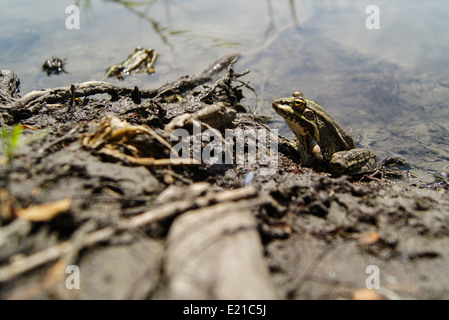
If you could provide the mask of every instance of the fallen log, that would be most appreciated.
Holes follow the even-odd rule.
[[[263,248],[257,228],[257,223],[248,208],[251,200],[242,200],[238,202],[227,202],[204,208],[188,211],[174,221],[168,236],[165,260],[165,273],[168,278],[168,299],[276,299],[276,294],[269,275],[268,268],[263,256]]]

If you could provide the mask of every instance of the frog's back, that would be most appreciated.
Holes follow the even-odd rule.
[[[311,100],[306,100],[308,104],[312,104],[314,109],[318,111],[324,115],[330,120],[337,130],[341,136],[345,143],[344,143],[334,135],[328,135],[328,137],[333,137],[331,144],[335,146],[335,150],[331,150],[328,152],[332,153],[338,151],[348,150],[356,148],[356,146],[351,135],[337,122],[333,119],[327,111],[317,103]],[[323,121],[327,121],[324,118]]]
[[[356,148],[356,146],[352,137],[341,125],[335,122],[335,124],[339,131],[342,137],[346,143],[349,148],[350,149],[345,148],[342,144],[342,150],[347,150]]]

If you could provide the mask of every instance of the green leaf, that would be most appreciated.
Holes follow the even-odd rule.
[[[21,136],[23,132],[23,128],[22,125],[15,125],[13,128],[11,136],[11,147],[13,152],[19,145]]]

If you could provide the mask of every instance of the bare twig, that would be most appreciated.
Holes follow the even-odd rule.
[[[147,166],[180,166],[193,165],[197,165],[201,164],[195,159],[183,158],[174,158],[172,159],[168,158],[164,159],[146,158],[138,158],[126,155],[126,156],[125,160],[132,164]]]
[[[216,61],[198,76],[190,77],[183,77],[173,83],[165,85],[158,89],[158,94],[153,98],[156,99],[168,93],[178,93],[192,89],[207,82],[212,80],[214,76],[215,76],[225,68],[227,68],[233,64],[238,60],[238,54],[231,54],[221,58]]]

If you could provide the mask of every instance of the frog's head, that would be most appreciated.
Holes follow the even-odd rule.
[[[309,107],[304,95],[300,92],[294,92],[291,97],[278,99],[273,102],[272,106],[277,113],[283,117],[287,124],[296,136],[300,136],[313,135],[318,143],[320,137],[316,113]]]

